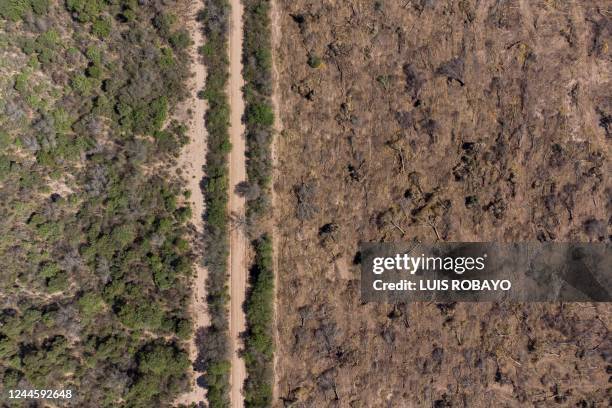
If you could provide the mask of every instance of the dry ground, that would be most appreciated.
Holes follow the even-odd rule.
[[[395,305],[361,304],[359,294],[357,245],[359,241],[572,241],[609,240],[611,206],[609,177],[610,119],[612,112],[610,93],[610,4],[605,1],[369,1],[278,0],[281,41],[277,50],[283,131],[276,144],[279,160],[275,184],[278,212],[279,336],[277,372],[280,406],[398,407],[579,406],[609,406],[612,353],[609,330],[612,319],[609,304],[405,304]]]
[[[229,163],[229,212],[234,217],[245,217],[245,198],[236,194],[235,187],[241,182],[246,181],[246,166],[244,128],[242,121],[245,106],[242,96],[242,89],[244,82],[242,75],[242,42],[243,38],[242,7],[240,0],[231,0],[231,28],[229,41],[230,73],[228,92],[230,96],[230,141],[232,145]],[[234,227],[230,233],[230,260],[229,264],[230,282],[230,320],[229,318],[231,349],[231,404],[233,408],[239,408],[244,406],[242,390],[246,375],[245,364],[239,353],[243,346],[241,335],[246,330],[246,321],[243,306],[245,300],[248,276],[247,263],[247,253],[248,243],[243,229]]]
[[[189,115],[189,143],[183,150],[177,164],[182,170],[187,182],[187,187],[191,194],[190,201],[192,212],[191,222],[194,229],[194,247],[198,252],[202,248],[204,201],[203,193],[200,184],[204,177],[204,168],[206,153],[206,132],[204,117],[207,107],[206,101],[197,97],[197,93],[204,87],[206,76],[206,70],[199,58],[197,50],[204,42],[200,25],[196,20],[197,14],[201,6],[201,2],[193,1],[188,14],[190,34],[193,42],[191,52],[193,76],[190,81],[191,96],[183,108],[186,112],[182,113],[187,118],[187,110],[191,111]],[[195,274],[192,285],[192,301],[190,305],[193,324],[194,337],[189,343],[190,360],[195,362],[197,355],[197,348],[195,342],[195,335],[198,329],[208,326],[209,322],[207,311],[205,288],[207,276],[207,272],[202,263],[203,253],[199,252],[194,265]],[[205,389],[196,385],[197,373],[190,368],[191,384],[190,391],[181,396],[177,401],[186,405],[205,401]]]

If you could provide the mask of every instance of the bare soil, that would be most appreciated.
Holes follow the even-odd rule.
[[[206,101],[198,98],[196,93],[204,87],[206,76],[205,66],[201,63],[197,50],[204,42],[200,25],[196,20],[200,5],[200,2],[192,2],[189,12],[189,24],[190,33],[193,43],[191,48],[192,68],[193,76],[190,81],[191,96],[183,108],[183,115],[187,117],[187,110],[191,111],[189,115],[189,142],[183,150],[178,162],[178,167],[182,169],[190,194],[190,206],[192,210],[191,224],[194,230],[194,247],[197,251],[202,248],[204,203],[203,193],[200,184],[204,177],[204,168],[206,153],[206,132],[204,117],[207,107]],[[209,320],[207,312],[205,284],[206,286],[207,272],[202,261],[203,253],[198,253],[194,267],[194,276],[192,286],[192,301],[190,305],[193,327],[193,338],[189,342],[190,361],[195,361],[197,357],[197,349],[195,336],[198,330],[209,325]],[[196,384],[198,374],[190,367],[191,390],[176,401],[186,405],[206,400],[206,390]]]
[[[280,101],[280,74],[277,66],[276,55],[276,50],[280,44],[282,34],[280,30],[281,26],[279,20],[279,10],[276,0],[271,1],[271,30],[273,51],[273,91],[271,99],[275,118],[274,125],[276,134],[271,145],[271,154],[273,162],[273,174],[274,182],[281,177],[277,170],[277,156],[276,141],[283,128]],[[274,278],[274,339],[274,344],[279,344],[280,340],[278,330],[278,319],[279,315],[278,308],[278,273],[274,273]],[[273,255],[273,270],[278,272],[278,229],[274,223],[272,226],[273,231],[272,235]],[[272,393],[273,401],[278,400],[280,395],[277,378],[278,353],[275,353],[273,362],[274,380]],[[273,220],[278,219],[278,210],[275,190],[273,187],[271,194],[273,213]]]
[[[235,218],[245,218],[245,198],[236,194],[235,187],[241,182],[246,181],[246,166],[244,128],[242,117],[244,113],[244,102],[242,98],[242,89],[244,82],[242,75],[242,41],[243,37],[242,18],[242,5],[240,0],[231,0],[231,27],[229,43],[230,68],[229,89],[231,111],[230,116],[230,141],[232,145],[229,163],[229,187],[230,191],[229,206],[230,214]],[[246,376],[246,370],[244,361],[240,356],[240,351],[243,347],[241,335],[246,330],[246,320],[243,307],[245,301],[248,275],[247,264],[247,239],[243,229],[235,227],[230,230],[230,260],[229,264],[230,282],[230,316],[231,366],[231,404],[233,408],[239,408],[244,406],[242,389]]]
[[[611,100],[610,10],[608,1],[384,1],[277,0],[281,40],[275,52],[280,78],[280,102],[283,130],[277,142],[278,165],[275,181],[278,235],[278,406],[399,407],[432,407],[547,406],[597,407],[610,406],[610,376],[612,371],[611,310],[610,304],[362,304],[359,293],[358,241],[610,241],[611,190],[609,167]]]

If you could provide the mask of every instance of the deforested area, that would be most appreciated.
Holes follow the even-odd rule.
[[[366,304],[360,303],[358,242],[415,241],[579,242],[610,241],[611,187],[608,174],[612,104],[610,97],[610,4],[604,1],[504,1],[278,0],[280,33],[277,64],[280,74],[282,134],[277,139],[278,166],[276,174],[279,279],[278,298],[278,406],[425,407],[552,406],[601,407],[610,405],[609,383],[612,357],[610,304],[559,303],[555,304],[456,303]]]
[[[0,312],[0,406],[7,402],[8,390],[71,390],[71,399],[56,399],[52,406],[97,407],[134,407],[169,406],[177,395],[188,388],[186,370],[189,364],[186,348],[191,332],[188,311],[193,254],[188,220],[191,216],[184,180],[174,163],[186,141],[186,123],[172,116],[178,103],[186,97],[190,38],[181,22],[188,5],[186,1],[78,0],[1,0],[0,5]],[[16,406],[51,406],[41,401],[20,402]]]

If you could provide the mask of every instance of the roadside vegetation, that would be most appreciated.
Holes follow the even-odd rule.
[[[188,308],[192,256],[186,223],[190,215],[180,177],[169,169],[186,140],[184,124],[171,119],[175,105],[186,96],[189,35],[180,23],[179,12],[186,2],[155,2],[84,0],[4,0],[0,2],[0,204],[0,294],[0,378],[3,389],[73,389],[74,406],[166,406],[188,386],[186,342],[190,335]],[[209,195],[209,209],[216,237],[224,237],[224,186],[223,170],[216,173],[213,159],[207,191],[223,191]],[[210,119],[211,135],[215,134],[213,127],[224,128],[225,102]],[[229,147],[222,137],[214,140],[211,151],[227,151]],[[212,298],[223,308],[223,291],[213,285]]]
[[[205,0],[204,9],[199,16],[206,41],[200,52],[207,69],[207,81],[204,89],[198,95],[208,101],[208,108],[205,119],[208,136],[208,148],[206,162],[206,177],[204,185],[206,204],[205,262],[208,271],[207,290],[208,311],[211,321],[211,325],[198,334],[198,358],[195,369],[204,373],[199,383],[208,389],[207,397],[210,407],[229,407],[229,382],[230,366],[228,308],[229,295],[228,288],[229,225],[228,208],[228,155],[231,149],[228,132],[230,107],[226,90],[229,74],[228,38],[230,5],[227,0]]]
[[[246,318],[248,325],[245,340],[244,358],[248,374],[244,389],[245,407],[268,407],[272,406],[274,341],[272,330],[274,315],[273,303],[274,295],[274,277],[272,244],[270,236],[264,234],[253,243],[253,247],[255,254],[255,259],[250,271],[250,287],[246,304]]]
[[[272,78],[272,62],[270,28],[270,2],[265,0],[243,0],[244,8],[244,29],[243,66],[246,132],[247,152],[247,172],[250,194],[247,198],[249,224],[253,226],[262,225],[265,218],[270,216],[271,204],[272,157],[271,152],[271,146],[273,135],[274,114],[271,99],[273,89]],[[252,231],[252,235],[261,235],[256,231]]]
[[[245,407],[268,407],[272,405],[274,339],[273,335],[274,313],[274,283],[272,233],[271,223],[272,207],[271,193],[272,171],[272,153],[271,148],[274,131],[274,116],[271,98],[273,89],[272,78],[272,60],[270,18],[270,2],[266,0],[243,0],[244,14],[243,75],[246,83],[244,88],[247,155],[247,184],[240,186],[240,191],[247,198],[247,223],[254,253],[254,261],[250,271],[250,286],[245,306],[246,310],[247,329],[245,335],[245,348],[243,352],[247,371],[247,377],[244,387]]]

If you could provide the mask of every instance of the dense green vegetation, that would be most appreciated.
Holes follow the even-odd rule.
[[[244,385],[245,407],[268,407],[272,405],[274,339],[273,335],[274,313],[274,279],[271,231],[270,225],[271,207],[272,156],[271,147],[274,131],[274,116],[271,99],[273,89],[270,20],[270,2],[266,0],[242,0],[245,7],[244,16],[244,25],[243,74],[246,84],[244,88],[247,150],[247,167],[248,185],[241,187],[242,191],[246,191],[248,224],[253,227],[249,231],[253,241],[253,249],[255,256],[250,275],[250,287],[246,303],[246,314],[247,326],[244,355],[247,372],[247,378]]]
[[[3,0],[0,4],[0,17],[15,22],[19,21],[29,14],[33,13],[37,15],[43,15],[48,11],[50,0]]]
[[[204,10],[199,16],[202,23],[206,42],[200,51],[207,69],[207,78],[205,89],[198,95],[208,101],[208,109],[206,115],[206,126],[208,133],[208,146],[205,182],[204,186],[206,199],[206,264],[208,272],[207,289],[208,312],[212,323],[198,339],[199,354],[196,369],[204,372],[203,381],[208,390],[207,396],[210,407],[222,407],[229,406],[229,380],[230,366],[229,347],[228,304],[229,296],[227,283],[229,246],[228,235],[228,154],[231,148],[228,131],[229,123],[229,103],[226,91],[229,66],[228,53],[229,3],[225,0],[206,0]]]
[[[185,341],[191,333],[187,309],[192,257],[185,224],[190,214],[179,177],[168,169],[185,141],[185,125],[170,119],[175,106],[186,94],[188,34],[172,15],[184,2],[140,2],[133,0],[0,0],[0,210],[0,290],[3,300],[0,312],[0,388],[74,389],[74,406],[131,407],[167,406],[181,390],[187,389]],[[224,163],[211,161],[208,184],[211,231],[223,242],[226,215],[218,208],[225,207]],[[210,135],[225,126],[225,102],[209,118]],[[225,296],[222,289],[213,287],[210,294],[223,307]],[[219,143],[216,151],[228,151],[228,142],[211,138]],[[225,259],[222,243],[216,260]]]
[[[274,341],[272,327],[274,316],[273,302],[274,296],[274,280],[272,244],[269,235],[265,235],[254,242],[255,259],[250,272],[250,287],[246,306],[248,327],[245,338],[245,344],[244,357],[247,370],[249,375],[245,385],[244,393],[245,397],[245,406],[252,407],[268,407],[272,405],[273,361]]]
[[[274,115],[270,98],[273,90],[272,79],[272,62],[270,28],[270,5],[268,0],[243,0],[244,10],[243,75],[246,83],[244,88],[246,127],[247,155],[247,169],[248,181],[252,188],[262,192],[254,197],[248,197],[248,214],[251,225],[261,224],[262,218],[270,214],[271,206],[270,194],[272,167],[271,145],[273,136]]]

